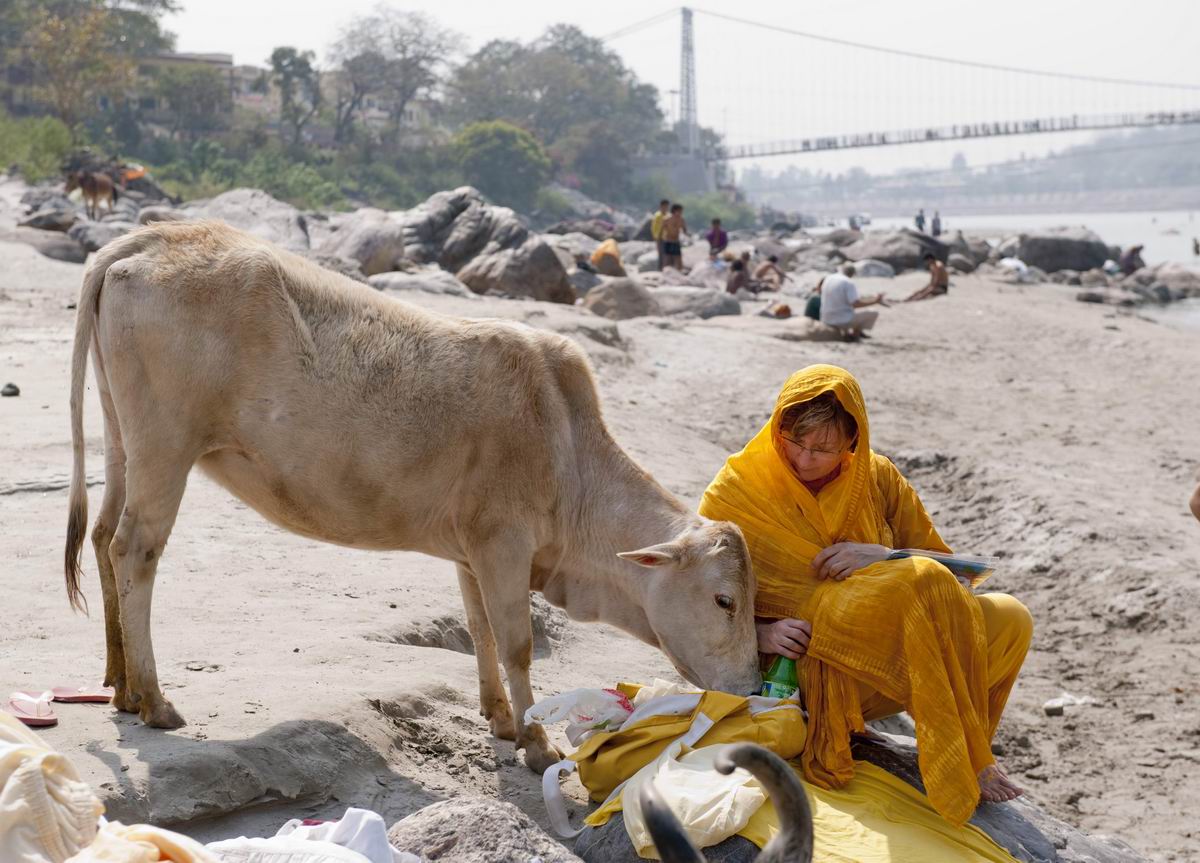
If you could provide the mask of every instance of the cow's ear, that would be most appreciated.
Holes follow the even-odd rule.
[[[669,542],[655,545],[633,551],[621,552],[617,555],[623,559],[631,561],[645,567],[657,567],[678,564],[683,558],[682,547],[677,543]]]

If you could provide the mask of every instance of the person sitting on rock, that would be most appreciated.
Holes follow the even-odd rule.
[[[817,322],[821,320],[820,314],[821,306],[821,293],[825,279],[823,276],[818,282],[808,297],[805,304],[804,313],[805,317],[809,318]]]
[[[1144,246],[1139,244],[1131,247],[1121,254],[1118,263],[1122,275],[1129,276],[1146,265],[1141,256]]]
[[[669,216],[664,220],[662,228],[663,254],[663,268],[672,267],[683,272],[682,248],[681,239],[682,235],[688,233],[687,226],[683,216],[684,206],[677,203],[671,206]]]
[[[823,788],[843,787],[855,774],[850,735],[866,733],[864,723],[906,710],[916,718],[918,761],[931,805],[948,821],[962,825],[982,801],[1007,801],[1023,793],[997,766],[990,746],[1027,652],[1033,632],[1032,616],[1021,602],[1005,594],[978,594],[939,562],[924,556],[891,559],[893,548],[949,552],[915,490],[888,458],[871,451],[865,398],[856,379],[842,368],[817,364],[794,373],[784,385],[768,422],[743,449],[730,457],[704,493],[698,512],[708,518],[738,523],[745,536],[757,582],[755,604],[757,645],[762,654],[798,659],[801,701],[809,715],[808,734],[800,760],[805,779]]]
[[[917,301],[947,294],[949,285],[949,275],[946,266],[931,253],[927,253],[924,257],[925,264],[930,273],[930,280],[928,284],[906,298],[905,302]]]
[[[761,289],[765,290],[778,291],[782,288],[783,283],[788,277],[779,266],[777,256],[771,255],[753,271],[753,280],[761,285]]]
[[[739,259],[733,262],[730,266],[730,271],[727,277],[726,285],[726,289],[729,294],[736,295],[739,290],[752,290],[749,275],[743,261]]]
[[[856,287],[851,278],[856,271],[853,265],[845,264],[841,272],[826,276],[823,282],[820,314],[822,323],[839,330],[847,340],[856,340],[865,336],[865,331],[871,329],[877,321],[878,313],[874,311],[862,310],[869,305],[888,305],[883,293],[860,299]]]

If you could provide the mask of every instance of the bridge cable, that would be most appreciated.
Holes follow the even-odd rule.
[[[623,37],[637,31],[659,23],[679,13],[682,7],[674,7],[662,13],[632,24],[628,25],[606,35],[599,37],[600,41],[606,42]]]
[[[714,18],[813,40],[864,50],[922,60],[1002,72],[1097,83],[1195,91],[1200,91],[1200,84],[1123,79],[1025,68],[945,57],[857,42],[840,38],[820,35],[736,17],[691,6],[694,12]]]

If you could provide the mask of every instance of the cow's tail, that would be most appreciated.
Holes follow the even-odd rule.
[[[103,248],[86,270],[77,304],[76,326],[71,365],[70,410],[73,463],[68,504],[69,511],[65,550],[65,576],[67,595],[73,609],[87,613],[87,604],[79,586],[81,571],[81,553],[86,531],[88,505],[85,466],[85,446],[83,428],[83,402],[88,354],[94,337],[99,298],[109,267],[115,262],[143,250],[153,228],[133,233]]]

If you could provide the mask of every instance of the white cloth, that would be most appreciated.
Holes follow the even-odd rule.
[[[835,327],[844,327],[852,322],[855,310],[853,304],[858,298],[857,288],[852,280],[838,272],[826,277],[821,288],[821,298],[820,319],[822,323]]]
[[[67,863],[159,863],[164,860],[173,863],[221,863],[216,857],[198,842],[178,833],[149,825],[141,824],[127,826],[115,821],[103,823],[93,842],[67,861]]]
[[[276,837],[289,837],[330,842],[359,853],[371,863],[408,863],[420,860],[412,855],[393,849],[388,840],[386,825],[380,815],[372,811],[356,808],[348,808],[342,818],[335,822],[325,822],[314,825],[304,825],[302,821],[294,819],[284,824],[277,833]]]
[[[8,714],[0,712],[0,860],[4,863],[61,863],[92,842],[98,830],[98,820],[103,811],[101,804],[67,758],[47,747],[38,736]]]
[[[357,852],[333,843],[293,836],[277,836],[269,838],[254,838],[242,837],[210,843],[205,847],[222,863],[373,863],[368,858]]]
[[[640,803],[640,790],[645,783],[652,782],[666,804],[679,820],[684,831],[695,847],[702,848],[714,845],[739,832],[767,799],[765,791],[754,775],[740,768],[727,775],[720,774],[714,767],[716,758],[726,747],[722,745],[708,746],[688,751],[682,740],[675,740],[652,762],[641,769],[625,783],[621,797],[626,830],[638,855],[644,858],[658,859],[658,855],[645,822]]]

